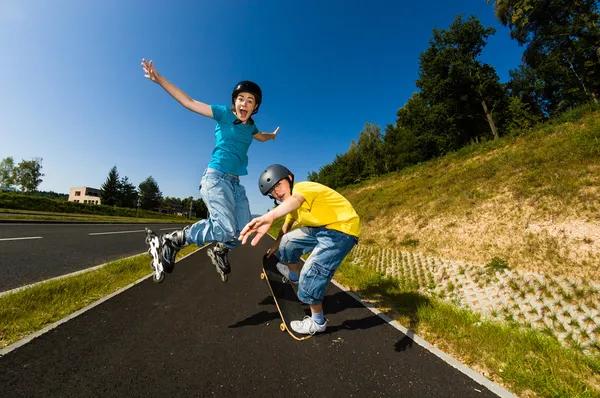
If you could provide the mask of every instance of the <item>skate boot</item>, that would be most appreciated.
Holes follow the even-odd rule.
[[[169,234],[164,234],[159,237],[150,229],[146,227],[146,242],[149,246],[148,254],[152,257],[151,266],[154,271],[153,280],[156,282],[162,282],[164,279],[164,272],[171,273],[173,269],[177,252],[188,244],[185,240],[185,230],[189,227],[186,227],[182,230],[175,231]]]
[[[230,264],[228,258],[228,253],[229,249],[225,247],[223,243],[218,242],[211,247],[207,249],[207,253],[220,276],[223,282],[227,281],[228,275],[231,271]]]
[[[190,227],[185,227],[184,229],[175,231],[171,233],[167,234],[163,234],[161,237],[161,247],[160,254],[163,265],[165,272],[170,273],[172,272],[175,264],[176,259],[176,255],[180,249],[188,245],[185,238],[185,231]]]

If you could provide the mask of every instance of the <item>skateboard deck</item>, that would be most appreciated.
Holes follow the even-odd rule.
[[[152,257],[151,264],[150,264],[154,272],[153,275],[153,281],[159,283],[163,281],[165,276],[164,269],[161,261],[159,256],[160,244],[160,239],[150,228],[145,228],[146,236],[145,242],[149,245],[148,254]]]
[[[262,260],[262,268],[261,279],[265,279],[274,299],[277,308],[282,320],[280,327],[280,331],[286,331],[296,340],[304,340],[309,339],[313,335],[300,334],[295,332],[291,329],[290,322],[296,320],[302,320],[306,315],[302,304],[297,297],[297,286],[283,281],[283,277],[279,272],[276,267],[278,260],[274,254],[268,258],[265,253]]]

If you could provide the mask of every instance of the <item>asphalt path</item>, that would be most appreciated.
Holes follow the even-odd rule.
[[[280,318],[265,281],[260,279],[260,258],[272,241],[265,237],[257,247],[244,246],[231,251],[232,273],[227,283],[221,282],[203,249],[178,263],[162,284],[157,284],[148,279],[0,357],[0,384],[3,397],[146,397],[160,396],[191,397],[388,397],[493,397],[492,392],[411,340],[340,289],[330,284],[323,306],[330,323],[326,332],[300,343],[279,329]]]
[[[22,223],[6,224],[2,223],[0,229],[0,292],[70,273],[125,257],[142,253],[146,250],[144,227],[147,226],[160,233],[169,232],[186,224],[40,224]]]

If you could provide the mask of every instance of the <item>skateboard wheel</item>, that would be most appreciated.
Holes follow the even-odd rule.
[[[159,277],[157,279],[156,272],[153,276],[153,281],[157,283],[161,283],[164,279],[165,277],[164,273],[161,273]]]
[[[285,331],[286,330],[286,326],[285,323],[281,323],[280,325],[280,329],[281,331]]]
[[[265,279],[266,276],[264,272],[261,272],[260,277],[261,279]]]

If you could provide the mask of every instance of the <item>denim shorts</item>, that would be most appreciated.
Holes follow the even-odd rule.
[[[284,235],[279,246],[277,256],[280,262],[284,264],[294,264],[299,263],[302,255],[313,251],[306,261],[300,273],[298,289],[298,298],[303,302],[310,305],[322,304],[328,285],[337,269],[345,257],[358,242],[358,238],[336,230],[328,229],[324,227],[301,227]]]

